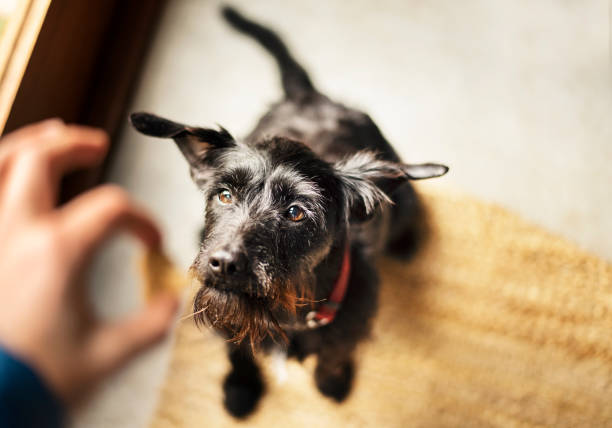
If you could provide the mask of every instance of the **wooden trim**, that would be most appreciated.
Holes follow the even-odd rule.
[[[8,62],[15,47],[17,39],[23,27],[26,15],[31,5],[31,0],[24,0],[23,2],[19,2],[15,10],[10,14],[12,15],[3,18],[8,19],[6,27],[2,33],[0,40],[0,76],[4,76]]]
[[[10,17],[0,42],[0,133],[2,133],[27,65],[47,12],[51,0],[21,0],[18,4],[17,8]]]

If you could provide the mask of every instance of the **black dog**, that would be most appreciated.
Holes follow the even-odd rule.
[[[231,341],[229,352],[232,368],[224,383],[226,408],[235,416],[245,416],[253,410],[265,389],[252,351],[274,342],[288,348],[290,354],[301,358],[313,352],[319,357],[314,378],[322,394],[340,401],[349,393],[353,375],[352,354],[358,342],[368,335],[370,322],[376,310],[378,284],[372,256],[385,249],[400,256],[412,248],[418,235],[419,202],[407,180],[439,177],[449,169],[439,164],[404,165],[368,115],[334,102],[316,90],[305,71],[292,57],[283,43],[272,31],[246,19],[230,8],[222,11],[228,22],[238,30],[253,37],[273,55],[280,67],[285,99],[274,105],[248,137],[237,141],[227,131],[187,126],[145,113],[131,114],[132,124],[142,133],[156,137],[173,138],[189,163],[192,178],[206,196],[205,228],[200,250],[192,268],[202,284],[193,304],[197,322],[210,325]]]

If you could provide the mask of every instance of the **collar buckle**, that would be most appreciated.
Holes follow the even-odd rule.
[[[306,324],[308,328],[313,329],[321,327],[327,325],[331,320],[330,318],[321,316],[317,311],[310,311],[306,316]]]
[[[327,325],[332,322],[341,306],[345,296],[348,285],[351,265],[350,260],[350,249],[349,242],[347,241],[339,274],[331,294],[327,301],[321,304],[317,310],[310,311],[306,316],[306,327],[313,329]]]

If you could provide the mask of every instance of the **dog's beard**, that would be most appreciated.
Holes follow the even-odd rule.
[[[279,322],[296,317],[297,308],[312,304],[311,287],[304,287],[304,284],[312,284],[313,277],[306,273],[291,281],[287,281],[275,287],[264,297],[260,297],[238,292],[224,291],[203,284],[196,296],[194,302],[195,325],[212,327],[233,343],[239,344],[247,339],[253,349],[266,338],[270,338],[274,341],[288,343],[288,337]]]

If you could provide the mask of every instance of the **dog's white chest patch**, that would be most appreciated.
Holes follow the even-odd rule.
[[[282,384],[286,382],[288,378],[287,363],[287,352],[279,348],[275,348],[271,354],[271,368],[274,375],[276,379],[277,384]]]

